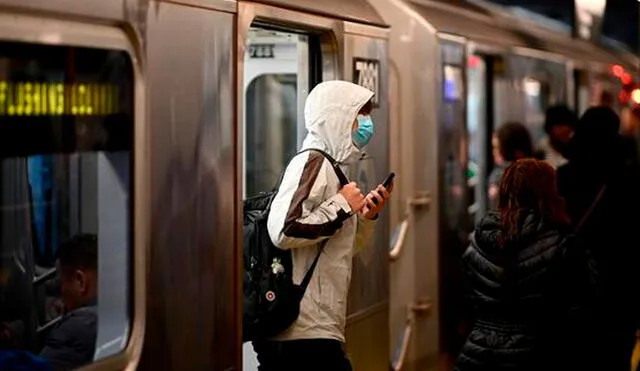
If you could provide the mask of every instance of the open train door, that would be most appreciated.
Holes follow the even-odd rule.
[[[349,178],[357,182],[364,192],[374,188],[389,174],[388,157],[389,140],[387,86],[387,42],[388,28],[369,4],[363,0],[329,0],[320,2],[309,0],[266,0],[253,2],[239,1],[237,30],[238,40],[238,149],[237,158],[242,159],[238,175],[239,183],[243,185],[242,198],[251,197],[257,193],[271,189],[289,160],[301,145],[306,133],[304,121],[304,104],[309,91],[320,82],[331,80],[346,80],[363,85],[375,92],[373,116],[377,134],[365,150],[366,154],[350,163],[346,168]],[[386,212],[381,215],[371,244],[354,256],[346,328],[346,352],[356,370],[388,370],[389,359],[388,352],[389,283],[387,250],[389,233]],[[256,370],[258,366],[250,343],[243,346],[243,370]]]

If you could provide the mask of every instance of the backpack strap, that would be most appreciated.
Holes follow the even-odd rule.
[[[593,201],[585,213],[580,220],[575,229],[576,232],[580,231],[583,226],[593,212],[605,193],[607,186],[606,182],[600,189],[598,193]]]
[[[299,286],[302,290],[302,297],[304,295],[313,275],[321,254],[327,244],[328,240],[324,240],[321,244],[316,254],[312,263],[305,274]]]
[[[340,168],[339,164],[332,156],[325,152],[319,149],[313,148],[307,148],[296,153],[287,164],[282,172],[276,185],[272,196],[266,208],[267,212],[269,210],[281,183],[283,179],[287,168],[293,159],[300,154],[306,152],[310,151],[314,151],[318,152],[324,156],[330,163],[334,170],[342,187],[346,185],[350,182],[344,173]]]
[[[302,290],[302,297],[304,295],[313,275],[314,272],[322,252],[326,246],[329,240],[325,240],[320,245],[312,263],[306,273],[301,282],[299,286]],[[311,150],[319,152],[330,162],[340,182],[341,186],[344,186],[349,183],[349,180],[340,168],[338,162],[331,156],[327,153],[321,150],[312,148],[306,150]]]
[[[335,172],[342,186],[348,185],[349,181],[345,174],[340,168],[338,162],[329,154],[319,149],[313,148],[308,148],[296,153],[295,157],[303,152],[312,151],[318,152],[329,161]],[[299,286],[302,290],[302,297],[304,295],[313,275],[321,254],[325,247],[328,241],[324,240],[320,245],[313,261],[302,280]],[[286,168],[281,175],[277,186],[275,187],[276,191],[271,198],[266,210],[270,210],[271,204],[280,185],[283,179]],[[293,157],[286,166],[293,160]]]
[[[346,186],[349,182],[349,181],[346,176],[340,168],[338,163],[332,156],[325,152],[319,149],[313,148],[309,148],[298,153],[301,153],[307,151],[315,151],[321,153],[331,164],[340,182],[341,186]]]

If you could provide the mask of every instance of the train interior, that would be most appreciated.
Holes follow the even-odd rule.
[[[60,276],[56,264],[56,254],[61,242],[78,233],[95,234],[98,240],[100,277],[98,287],[100,304],[95,361],[118,353],[125,347],[129,334],[129,293],[122,289],[130,278],[130,209],[129,192],[131,185],[130,167],[132,143],[132,78],[131,63],[126,53],[115,50],[80,47],[39,45],[22,42],[2,41],[0,45],[0,105],[2,149],[1,154],[0,270],[2,279],[2,304],[0,311],[5,324],[21,335],[11,340],[22,349],[39,352],[49,331],[61,319]],[[6,19],[2,17],[5,25],[20,21],[28,25],[31,19]]]
[[[309,73],[309,36],[303,34],[291,33],[256,27],[251,27],[248,32],[244,63],[244,138],[244,196],[248,197],[272,189],[276,186],[288,159],[293,157],[301,144],[305,134],[304,120],[300,118],[308,89]],[[243,370],[256,370],[258,365],[251,344],[246,342],[243,346]]]

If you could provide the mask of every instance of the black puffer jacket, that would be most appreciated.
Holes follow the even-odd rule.
[[[459,371],[544,370],[585,370],[588,363],[588,322],[593,279],[587,254],[583,254],[565,227],[549,223],[531,213],[525,212],[521,236],[518,242],[502,248],[498,242],[501,235],[500,214],[491,211],[481,221],[471,239],[471,244],[463,255],[465,269],[470,280],[471,296],[476,312],[476,321],[471,333],[458,358],[455,369]]]

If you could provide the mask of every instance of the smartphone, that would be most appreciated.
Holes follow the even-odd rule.
[[[391,172],[387,177],[382,184],[384,186],[382,187],[388,188],[391,184],[395,176],[395,172]],[[378,204],[378,200],[375,198],[373,198],[373,200],[374,204]],[[378,193],[382,198],[382,196],[378,191]]]
[[[388,188],[391,184],[395,176],[395,173],[393,172],[391,172],[385,180],[382,185],[384,186],[382,187]]]

